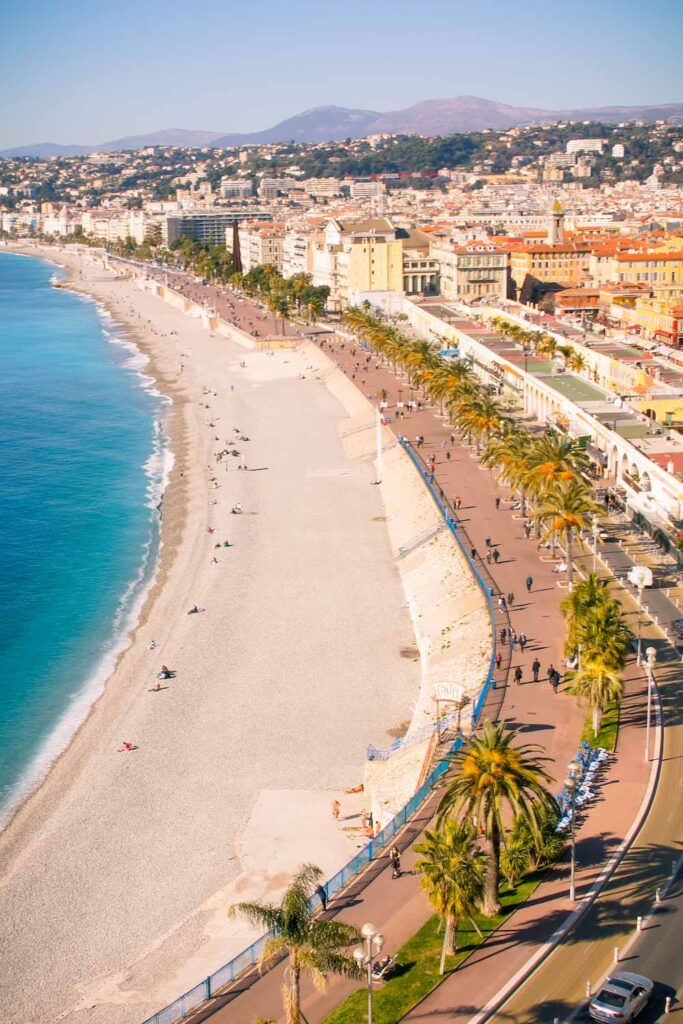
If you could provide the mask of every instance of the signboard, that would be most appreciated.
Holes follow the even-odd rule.
[[[437,700],[444,701],[451,701],[457,703],[461,702],[465,694],[464,688],[460,684],[449,682],[435,683],[435,695]]]

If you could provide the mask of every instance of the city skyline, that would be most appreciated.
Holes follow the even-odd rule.
[[[657,0],[646,12],[639,3],[606,2],[597,9],[581,0],[563,18],[537,1],[527,7],[523,18],[498,0],[486,0],[474,10],[461,3],[438,2],[427,19],[417,20],[408,4],[378,5],[369,11],[355,0],[320,11],[308,0],[299,0],[284,10],[269,0],[261,6],[258,25],[236,4],[226,8],[210,0],[191,10],[153,0],[138,6],[129,1],[95,10],[79,0],[73,0],[68,24],[43,0],[31,0],[21,8],[6,11],[4,28],[11,45],[0,78],[2,93],[11,99],[0,127],[0,149],[45,141],[81,144],[173,128],[226,132],[255,132],[305,109],[328,104],[382,111],[396,110],[430,98],[474,95],[509,104],[553,109],[676,102],[682,95],[676,43],[683,25],[683,9],[668,0]],[[647,61],[647,74],[634,74],[634,70]],[[556,74],[565,61],[568,73]]]

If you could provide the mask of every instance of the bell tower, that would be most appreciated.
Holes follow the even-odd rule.
[[[559,200],[554,200],[549,214],[548,223],[547,239],[550,244],[559,244],[563,243],[565,238],[564,231],[564,220],[565,214],[562,206]]]

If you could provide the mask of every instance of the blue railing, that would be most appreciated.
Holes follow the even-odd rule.
[[[438,763],[406,804],[386,826],[350,861],[323,886],[328,901],[381,852],[420,807],[449,768],[449,757],[463,745],[459,736],[449,749],[444,759]],[[250,967],[258,963],[269,935],[264,935],[226,964],[166,1007],[146,1020],[143,1024],[171,1024],[187,1016]],[[402,436],[399,441],[412,460],[439,509],[448,527],[466,558],[475,578],[487,599],[492,629],[492,653],[486,680],[474,705],[472,716],[473,726],[477,723],[492,684],[495,659],[495,615],[492,597],[492,587],[483,578],[459,534],[458,529],[444,500],[409,443]],[[320,899],[315,895],[311,902],[312,908],[318,907]]]
[[[389,747],[382,750],[368,744],[366,755],[368,760],[388,760],[394,754],[413,745],[433,736],[437,728],[437,723],[430,723],[402,737],[395,739]],[[445,729],[458,720],[459,714],[455,712],[440,718],[439,729]]]

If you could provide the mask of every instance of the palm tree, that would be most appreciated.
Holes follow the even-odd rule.
[[[475,392],[470,395],[465,395],[462,399],[453,401],[449,407],[455,425],[475,439],[477,452],[481,452],[481,443],[494,433],[499,430],[505,419],[500,405],[488,395]]]
[[[565,617],[567,636],[565,649],[567,654],[571,654],[577,647],[580,641],[578,635],[587,614],[592,610],[610,600],[608,580],[600,578],[598,574],[590,572],[585,578],[577,582],[561,603],[561,610]]]
[[[555,801],[544,785],[553,781],[542,764],[550,759],[538,755],[542,748],[529,744],[514,745],[518,735],[516,730],[506,730],[505,723],[486,723],[450,758],[456,774],[447,786],[439,807],[438,821],[443,822],[449,815],[462,816],[472,822],[474,814],[483,831],[489,850],[483,909],[488,917],[500,912],[499,889],[501,843],[504,839],[503,815],[506,810],[514,818],[520,816],[527,820],[533,835],[538,835],[542,810],[556,807]]]
[[[573,575],[572,543],[575,533],[587,528],[591,517],[599,513],[601,509],[590,496],[590,492],[583,482],[574,479],[558,481],[544,493],[542,503],[535,511],[534,515],[538,522],[549,524],[553,536],[559,533],[565,537],[567,566],[567,578],[570,583]]]
[[[526,515],[526,480],[529,468],[528,461],[530,446],[528,433],[514,426],[506,426],[506,428],[496,434],[488,441],[482,460],[483,464],[490,467],[499,466],[499,480],[520,492],[522,517]]]
[[[613,670],[618,671],[625,666],[631,639],[631,634],[624,620],[621,604],[617,600],[607,599],[599,604],[587,609],[578,622],[575,629],[577,644],[581,645],[584,661],[591,661],[599,659]]]
[[[583,667],[574,677],[571,689],[576,696],[587,700],[592,710],[592,723],[594,738],[598,734],[604,710],[611,703],[620,699],[623,692],[623,683],[618,673],[602,659],[585,661]]]
[[[527,487],[532,494],[540,494],[546,489],[559,481],[577,479],[581,471],[588,469],[589,461],[587,454],[578,442],[562,437],[558,434],[548,431],[534,438],[530,446],[527,438],[527,447],[529,468],[526,480]]]
[[[573,349],[572,355],[569,358],[569,365],[572,370],[579,373],[586,369],[588,364],[585,356],[581,353]]]
[[[485,883],[486,855],[476,848],[476,830],[469,824],[450,820],[444,821],[442,830],[425,830],[425,841],[415,846],[415,851],[423,856],[415,863],[415,870],[422,873],[422,887],[427,891],[430,901],[440,915],[445,925],[439,972],[443,975],[446,955],[454,955],[457,950],[457,931],[459,919],[467,916],[477,931],[481,934],[473,916],[482,901]]]
[[[329,973],[358,977],[360,970],[355,960],[344,953],[346,948],[359,940],[360,934],[356,928],[350,925],[321,918],[313,918],[310,906],[311,897],[324,878],[322,871],[314,865],[304,863],[285,892],[279,905],[254,902],[237,903],[229,908],[229,916],[240,915],[253,924],[263,927],[269,934],[265,942],[259,965],[261,970],[284,953],[288,954],[289,960],[283,992],[283,1004],[287,1024],[301,1024],[300,985],[302,971],[308,972],[318,990],[324,991]]]

